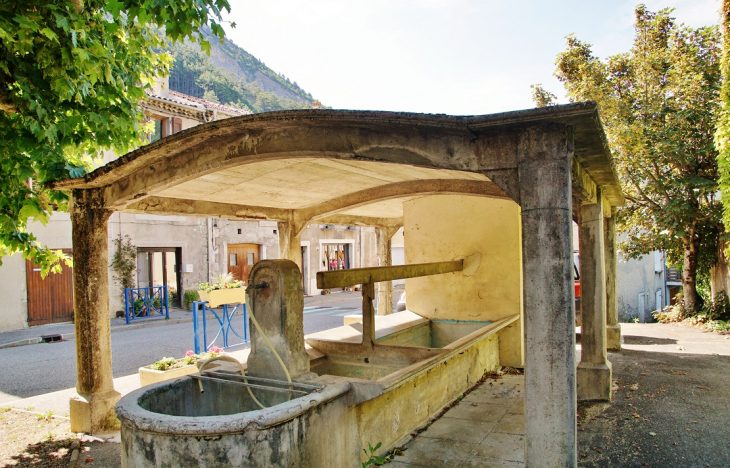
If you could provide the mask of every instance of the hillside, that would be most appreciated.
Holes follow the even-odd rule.
[[[261,61],[227,39],[223,44],[211,40],[210,56],[203,52],[197,44],[187,43],[171,46],[168,50],[174,58],[170,78],[170,89],[190,95],[257,112],[311,107],[313,97],[294,82],[270,69]]]

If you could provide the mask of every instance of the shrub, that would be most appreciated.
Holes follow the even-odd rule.
[[[188,290],[184,292],[183,301],[185,306],[186,306],[192,303],[200,300],[200,297],[198,292],[193,290]]]

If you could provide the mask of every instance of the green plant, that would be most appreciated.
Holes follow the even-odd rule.
[[[185,357],[178,359],[170,357],[165,357],[154,363],[149,366],[152,369],[162,371],[190,366],[201,360],[209,359],[218,355],[223,351],[217,347],[212,347],[209,352],[199,354],[195,354],[191,351],[187,352]]]
[[[121,289],[120,293],[123,297],[125,289],[134,287],[134,273],[136,269],[137,257],[137,252],[136,247],[131,244],[131,240],[128,235],[122,236],[120,234],[117,238],[113,240],[116,248],[110,267],[113,274],[113,279],[121,285]]]
[[[236,280],[233,274],[229,272],[229,273],[219,275],[215,280],[213,284],[206,283],[200,283],[199,289],[206,292],[210,292],[214,290],[225,289],[229,289],[240,288],[244,287],[244,282],[240,280]]]
[[[362,467],[365,468],[372,465],[379,466],[384,465],[394,459],[395,455],[403,455],[403,451],[407,450],[403,447],[395,447],[382,456],[374,455],[383,443],[380,442],[374,447],[368,442],[368,449],[363,449],[364,454],[369,457],[368,460],[362,463]]]
[[[183,301],[185,306],[187,306],[192,303],[200,300],[200,297],[198,292],[193,290],[186,290],[183,296]]]
[[[172,58],[159,50],[169,42],[196,41],[207,51],[211,48],[207,38],[217,41],[224,37],[222,13],[230,11],[228,0],[185,0],[166,2],[157,0],[93,1],[27,1],[0,1],[0,152],[3,162],[3,175],[0,179],[0,191],[3,197],[3,221],[0,225],[0,258],[21,251],[24,258],[33,260],[40,268],[43,277],[51,271],[60,272],[64,261],[70,267],[71,259],[60,250],[52,250],[39,241],[27,227],[31,219],[45,224],[54,211],[68,211],[69,192],[50,188],[49,181],[82,176],[98,162],[106,149],[121,155],[142,144],[149,127],[143,123],[144,113],[141,103],[147,97],[144,91],[152,91],[154,78],[167,75]]]
[[[368,449],[363,449],[364,454],[369,457],[367,461],[362,463],[362,468],[365,468],[369,466],[374,465],[381,466],[385,461],[385,457],[376,456],[375,453],[381,446],[382,444],[380,441],[374,448],[368,441]]]
[[[36,419],[41,420],[50,421],[55,413],[56,412],[52,410],[48,410],[48,411],[42,414],[38,414]]]

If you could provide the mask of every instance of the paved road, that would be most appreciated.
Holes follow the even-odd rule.
[[[58,342],[0,349],[0,360],[3,364],[0,370],[0,405],[17,399],[30,397],[76,386],[75,340]],[[166,356],[181,357],[188,350],[193,348],[193,324],[189,322],[130,330],[121,330],[112,332],[112,353],[114,378],[136,374],[138,368]],[[361,298],[358,293],[342,293],[319,297],[305,298],[304,332],[307,334],[343,325],[343,315],[361,313]]]

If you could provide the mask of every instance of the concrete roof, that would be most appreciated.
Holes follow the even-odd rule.
[[[573,127],[575,158],[602,190],[611,205],[623,205],[623,200],[595,103],[580,103],[567,105],[480,116],[455,116],[365,111],[321,110],[299,110],[248,115],[212,122],[183,131],[134,151],[80,178],[55,182],[50,185],[61,190],[98,188],[104,190],[104,199],[111,208],[120,211],[216,216],[246,219],[300,219],[304,222],[317,220],[355,224],[356,219],[382,224],[402,218],[402,202],[417,196],[440,193],[459,193],[508,198],[509,186],[491,176],[497,172],[507,170],[515,173],[520,130],[528,126],[552,124]]]

